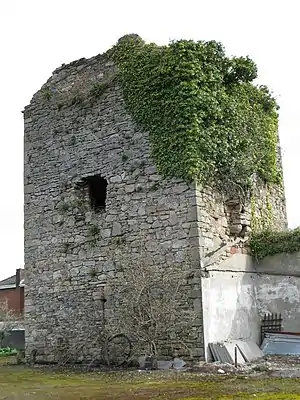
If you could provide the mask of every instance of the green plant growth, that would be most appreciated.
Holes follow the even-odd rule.
[[[270,231],[273,229],[274,221],[273,209],[268,192],[267,191],[265,199],[265,204],[262,204],[260,211],[260,215],[257,215],[257,208],[258,206],[256,202],[256,198],[254,194],[251,194],[250,200],[251,212],[251,227],[253,232],[255,233],[263,231]]]
[[[250,198],[251,214],[251,227],[253,232],[257,232],[259,229],[259,223],[258,218],[256,214],[256,203],[255,196],[252,194]]]
[[[96,82],[98,83],[94,83],[90,91],[90,95],[93,97],[98,98],[102,96],[102,95],[108,87],[108,83],[102,83]]]
[[[100,228],[95,224],[91,224],[88,231],[89,235],[90,236],[94,237],[99,235],[100,233]]]
[[[252,255],[258,260],[260,260],[267,256],[271,256],[275,254],[282,253],[291,253],[295,252],[300,251],[300,227],[296,228],[297,229],[279,232],[271,231],[265,231],[252,234],[250,240],[250,247]]]
[[[44,88],[41,92],[42,95],[45,100],[49,101],[51,99],[52,95],[52,93],[49,87],[45,87],[47,88]]]
[[[71,249],[71,244],[67,242],[64,242],[62,246],[62,249],[63,253],[68,254]]]
[[[300,394],[299,378],[276,378],[268,376],[242,376],[238,374],[234,375],[216,376],[193,373],[163,373],[159,371],[151,371],[151,380],[148,373],[142,374],[137,371],[113,371],[109,373],[100,371],[94,373],[73,371],[64,369],[13,367],[0,366],[1,386],[1,398],[6,399],[46,399],[50,400],[59,399],[69,400],[80,399],[90,400],[101,399],[112,400],[116,399],[129,400],[133,399],[138,400],[152,399],[197,400],[213,399],[226,400],[238,399],[269,400],[300,400]]]
[[[95,224],[91,224],[88,229],[88,239],[87,241],[91,247],[95,247],[99,238],[100,232],[100,228]]]
[[[70,100],[70,105],[78,105],[82,104],[83,100],[83,96],[79,91],[75,91],[72,95],[72,96]]]
[[[97,270],[95,269],[91,269],[90,274],[90,275],[92,278],[96,278],[98,274]]]
[[[111,239],[112,243],[116,245],[121,245],[126,243],[126,240],[124,236],[118,236],[116,237]]]
[[[87,242],[91,248],[95,248],[97,244],[98,238],[96,237],[90,237]]]
[[[58,111],[59,111],[63,108],[64,104],[63,102],[59,102],[58,101],[57,106]]]
[[[69,211],[71,207],[71,204],[69,202],[63,201],[63,202],[59,204],[59,211],[63,213],[65,213]]]
[[[273,226],[273,220],[274,220],[272,204],[271,205],[270,199],[268,193],[266,195],[266,204],[263,213],[262,220],[262,224],[263,230],[272,230]]]
[[[234,191],[243,192],[250,187],[254,176],[260,177],[263,181],[278,184],[281,180],[281,174],[277,167],[276,146],[277,146],[278,106],[266,86],[256,86],[253,82],[257,75],[257,67],[249,57],[230,58],[226,56],[222,45],[214,41],[207,42],[183,40],[172,42],[167,46],[158,46],[154,44],[147,44],[136,35],[128,35],[121,39],[108,53],[118,67],[118,74],[127,108],[137,123],[149,132],[153,157],[160,173],[164,176],[183,178],[187,181],[197,180],[201,182],[210,182],[224,191]]]
[[[4,348],[0,348],[0,357],[4,357],[13,356],[18,354],[18,351],[15,349],[8,347]]]
[[[156,183],[152,184],[149,190],[151,191],[155,191],[159,189],[160,187],[160,183],[158,182],[154,182]]]
[[[72,135],[70,139],[70,145],[72,146],[76,144],[76,136],[74,135]]]

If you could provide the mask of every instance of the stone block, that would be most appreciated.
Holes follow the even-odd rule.
[[[126,185],[125,190],[126,193],[133,193],[135,189],[135,185],[131,184],[132,185]]]
[[[27,194],[32,194],[34,191],[34,185],[32,184],[28,184],[24,186],[24,192],[25,196]]]
[[[103,272],[105,273],[110,271],[114,271],[116,269],[115,262],[113,261],[106,261],[103,265]]]
[[[113,222],[112,231],[112,236],[120,236],[122,233],[122,227],[120,223],[116,221]]]
[[[109,228],[105,228],[107,229],[101,229],[101,236],[103,239],[111,237],[111,229]]]
[[[175,249],[180,249],[184,248],[188,246],[188,243],[186,239],[177,239],[179,240],[174,240],[172,244],[172,248]]]
[[[61,280],[63,276],[62,272],[60,271],[55,271],[53,274],[53,280]]]

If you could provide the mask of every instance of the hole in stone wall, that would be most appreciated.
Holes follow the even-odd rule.
[[[96,212],[100,212],[105,210],[106,205],[107,187],[107,180],[99,175],[95,175],[93,176],[87,177],[83,179],[88,188],[88,192],[90,201],[91,208]]]

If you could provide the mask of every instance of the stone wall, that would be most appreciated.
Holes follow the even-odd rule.
[[[219,258],[213,260],[215,264],[218,263],[236,253],[249,254],[249,250],[247,246],[246,240],[252,230],[258,230],[270,228],[276,230],[283,230],[287,229],[286,201],[283,187],[273,186],[265,187],[261,186],[257,186],[253,195],[244,201],[238,198],[226,198],[217,191],[208,187],[202,188],[198,186],[196,190],[197,206],[197,210],[199,217],[201,239],[200,244],[202,258],[205,259],[206,256],[220,247],[225,243],[229,244],[232,243],[232,246],[224,246],[224,251],[219,254]],[[244,239],[239,242],[235,239]]]
[[[125,110],[120,89],[117,84],[113,64],[103,55],[87,60],[83,59],[58,69],[32,100],[25,110],[25,169],[24,173],[25,189],[25,249],[26,295],[25,299],[26,341],[28,354],[33,349],[43,349],[47,357],[53,356],[53,349],[59,337],[67,337],[70,344],[80,341],[86,343],[82,357],[89,357],[91,351],[99,351],[95,339],[101,332],[101,298],[106,282],[119,274],[124,259],[134,260],[140,257],[141,248],[148,265],[165,266],[177,265],[199,267],[199,247],[195,189],[178,180],[161,180],[151,159],[148,136],[137,127]],[[105,210],[93,210],[89,194],[89,176],[101,175],[107,181],[107,192]],[[182,293],[193,306],[202,322],[200,281],[195,278],[190,278],[190,292]],[[193,338],[193,347],[197,356],[203,355],[202,327],[198,322]]]
[[[237,252],[246,252],[242,245],[235,244],[236,237],[243,238],[250,232],[253,204],[243,204],[233,199],[226,199],[214,190],[176,180],[163,180],[152,162],[148,135],[137,126],[126,111],[114,66],[105,54],[88,59],[82,59],[57,69],[25,109],[25,161],[24,176],[25,216],[25,257],[26,289],[25,300],[26,342],[28,354],[33,349],[43,349],[47,357],[52,357],[58,338],[67,338],[70,343],[86,343],[80,357],[88,358],[93,351],[100,352],[95,341],[102,329],[102,302],[107,282],[115,278],[122,279],[122,263],[126,260],[136,263],[141,255],[147,264],[162,267],[181,266],[183,270],[192,270],[182,297],[196,312],[197,320],[191,328],[191,343],[196,357],[202,357],[204,352],[202,302],[202,289],[207,291],[207,287],[201,283],[201,276],[205,276],[203,260],[208,254],[228,242],[215,265]],[[258,193],[254,204],[256,219],[260,222],[266,203],[272,205],[272,220],[281,228],[286,226],[284,195],[279,189]],[[94,193],[94,178],[102,187],[101,193]],[[112,317],[113,313],[107,302],[105,312]]]

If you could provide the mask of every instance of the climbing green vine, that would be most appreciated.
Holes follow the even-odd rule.
[[[273,228],[274,218],[272,204],[271,204],[269,195],[267,192],[266,197],[266,203],[265,210],[263,215],[262,224],[264,230],[270,230]]]
[[[253,232],[257,232],[259,229],[259,220],[256,213],[256,200],[254,195],[252,194],[250,198],[251,214],[251,228]]]
[[[260,177],[264,182],[279,183],[281,178],[277,165],[276,149],[277,143],[278,105],[265,86],[258,87],[252,83],[258,74],[255,63],[247,57],[233,58],[227,57],[221,44],[214,41],[209,42],[180,40],[161,47],[154,44],[145,44],[143,40],[135,35],[128,35],[121,39],[108,53],[118,67],[118,74],[127,108],[137,122],[149,132],[153,157],[160,173],[164,176],[183,178],[188,181],[195,179],[215,185],[223,190],[243,190],[249,188],[254,177]]]
[[[262,196],[260,198],[260,208],[256,203],[256,198],[253,192],[250,197],[251,217],[251,223],[252,233],[256,233],[264,231],[272,231],[274,224],[274,218],[272,205],[270,199],[268,192],[267,192],[264,200]],[[259,209],[259,216],[258,213],[258,207]]]

